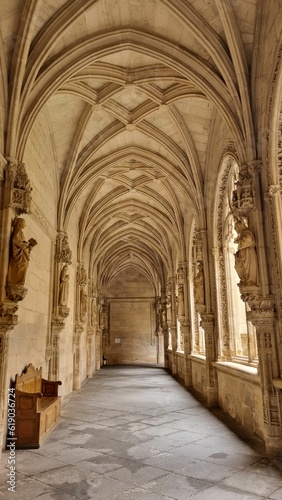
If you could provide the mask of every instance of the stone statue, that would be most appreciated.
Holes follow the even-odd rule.
[[[87,294],[85,288],[83,288],[81,289],[80,298],[80,311],[81,319],[85,319],[85,317],[87,313],[87,303],[88,299]]]
[[[171,297],[170,295],[167,295],[166,302],[166,311],[167,321],[171,321],[172,317],[171,308],[172,308]]]
[[[258,268],[256,248],[256,244],[255,239],[253,234],[242,220],[238,219],[235,223],[235,229],[238,235],[238,237],[233,241],[238,244],[238,249],[235,255],[235,268],[238,275],[240,279],[240,284],[247,286],[253,285],[258,286],[259,281],[258,274]]]
[[[202,304],[202,306],[205,302],[204,289],[204,277],[203,266],[202,262],[198,262],[197,265],[197,273],[194,279],[194,285],[195,303],[198,304]]]
[[[59,295],[59,306],[62,306],[67,307],[68,302],[69,288],[69,280],[68,267],[66,263],[62,268],[60,276]]]
[[[32,238],[28,241],[26,241],[24,235],[23,230],[25,227],[25,219],[21,218],[15,218],[13,225],[13,231],[11,241],[8,272],[7,283],[8,287],[19,286],[23,286],[25,282],[26,274],[29,263],[31,249],[37,244],[36,240]]]
[[[92,300],[91,317],[91,326],[94,327],[96,325],[97,321],[96,307],[95,300]]]
[[[184,299],[183,286],[181,285],[179,285],[178,289],[178,293],[177,310],[178,316],[181,317],[185,315],[184,310]]]

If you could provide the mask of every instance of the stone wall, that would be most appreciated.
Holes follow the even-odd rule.
[[[263,418],[262,397],[260,383],[260,378],[255,369],[250,367],[243,367],[232,363],[228,363],[229,366],[217,363],[218,390],[220,407],[249,431],[263,438]]]
[[[207,384],[206,375],[206,362],[204,358],[202,357],[192,356],[191,359],[192,382],[192,385],[196,392],[197,392],[206,398],[207,394],[206,388]]]
[[[104,350],[108,364],[125,363],[157,363],[157,354],[155,328],[154,290],[151,284],[144,275],[133,268],[129,268],[128,270],[120,273],[111,283],[107,290],[107,301],[109,304],[109,323],[106,343]]]

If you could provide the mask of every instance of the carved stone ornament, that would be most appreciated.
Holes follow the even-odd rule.
[[[197,273],[194,278],[194,286],[195,304],[198,305],[204,305],[205,303],[204,281],[204,274],[203,263],[201,262],[197,262]]]
[[[276,196],[280,194],[280,186],[278,185],[271,185],[269,186],[264,198],[266,201],[270,201],[271,200]]]
[[[31,192],[32,190],[28,176],[27,176],[25,164],[9,158],[7,158],[8,162],[6,168],[5,184],[8,206],[16,209],[18,214],[29,213],[31,209]]]
[[[238,249],[235,255],[235,269],[240,279],[240,286],[259,286],[259,276],[258,261],[256,249],[256,243],[254,235],[242,219],[236,219],[235,222],[235,229],[238,235],[234,242],[238,244]]]
[[[187,267],[187,264],[185,263],[180,263],[178,268],[177,271],[177,283],[178,285],[182,285],[184,284],[185,276],[185,267]]]
[[[195,228],[193,239],[193,262],[200,261],[204,260],[203,259],[203,241],[202,232],[198,230]]]
[[[247,312],[247,317],[253,322],[257,321],[260,322],[268,322],[272,323],[276,316],[275,306],[274,301],[272,297],[268,297],[264,298],[259,295],[259,293],[252,293],[242,293],[242,299],[247,302],[251,310]]]
[[[1,155],[1,152],[0,154],[0,181],[3,181],[5,177],[5,168],[7,164],[7,162],[5,158]]]
[[[68,317],[70,312],[70,308],[63,306],[59,306],[59,314],[62,318],[66,318]]]
[[[25,297],[27,293],[28,289],[21,285],[11,285],[6,287],[6,294],[8,299],[14,302],[22,301]]]
[[[17,310],[18,310],[18,306],[13,303],[6,301],[0,303],[0,331],[2,332],[6,332],[12,330],[17,323],[18,318],[16,314]]]
[[[25,226],[25,219],[16,217],[13,223],[13,231],[11,237],[9,260],[6,291],[7,297],[11,300],[15,302],[23,300],[28,290],[24,286],[26,274],[29,263],[31,250],[37,243],[33,237],[28,241],[25,240],[23,230]]]
[[[63,264],[71,264],[71,252],[68,241],[68,237],[66,233],[60,232],[57,234],[56,247],[55,260]]]
[[[84,265],[85,264],[79,264],[77,272],[77,284],[83,287],[86,285],[87,281],[87,276],[86,271]]]
[[[64,320],[61,316],[57,316],[53,315],[52,318],[51,322],[52,332],[59,332],[63,329],[65,325]]]
[[[250,170],[246,164],[239,170],[239,179],[235,182],[236,188],[232,194],[232,213],[243,216],[247,214],[250,210],[255,208],[255,198],[254,183],[253,174]]]

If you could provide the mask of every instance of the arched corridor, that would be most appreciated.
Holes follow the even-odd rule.
[[[163,369],[156,366],[144,366],[105,367],[79,391],[71,395],[64,405],[61,422],[39,450],[19,451],[17,455],[17,487],[21,500],[45,499],[50,500],[185,500],[189,498],[197,500],[260,500],[265,499],[280,500],[282,496],[282,469],[269,462],[254,448],[236,436],[225,423],[203,406]],[[5,474],[2,470],[0,493],[5,494],[4,499],[14,498],[14,492],[7,495]]]
[[[264,444],[268,457],[280,457],[282,445],[282,0],[0,0],[0,450],[7,445],[9,391],[31,363],[52,388],[57,385],[63,405],[73,392],[80,390],[85,381],[97,375],[106,359],[107,366],[150,364],[163,367],[210,408],[218,408]]]

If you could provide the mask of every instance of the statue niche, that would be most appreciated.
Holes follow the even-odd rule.
[[[58,300],[59,306],[59,312],[61,316],[66,317],[68,316],[69,312],[68,303],[69,289],[70,283],[69,285],[69,280],[70,278],[68,272],[68,265],[64,264],[61,270],[60,276],[59,287],[59,296]]]
[[[177,307],[177,311],[178,317],[179,319],[184,317],[185,316],[184,307],[184,296],[183,285],[179,285],[178,288],[178,294]]]
[[[244,222],[244,221],[238,218],[235,222],[235,229],[238,235],[234,242],[238,244],[238,249],[235,255],[235,269],[240,279],[239,285],[248,286],[259,286],[258,265],[257,259],[256,244],[255,239],[253,234]]]
[[[204,283],[204,275],[203,266],[202,262],[198,262],[197,265],[197,273],[194,279],[194,288],[195,304],[203,305],[205,304]]]
[[[85,287],[83,287],[82,289],[81,287],[80,298],[80,319],[83,324],[86,320],[87,314],[88,298],[87,293]]]
[[[31,249],[38,243],[33,237],[27,241],[25,239],[23,230],[25,227],[25,219],[21,218],[16,218],[13,223],[13,229],[10,246],[9,261],[7,281],[7,295],[10,300],[15,301],[23,300],[24,297],[27,291],[24,287],[27,269],[29,264]]]

